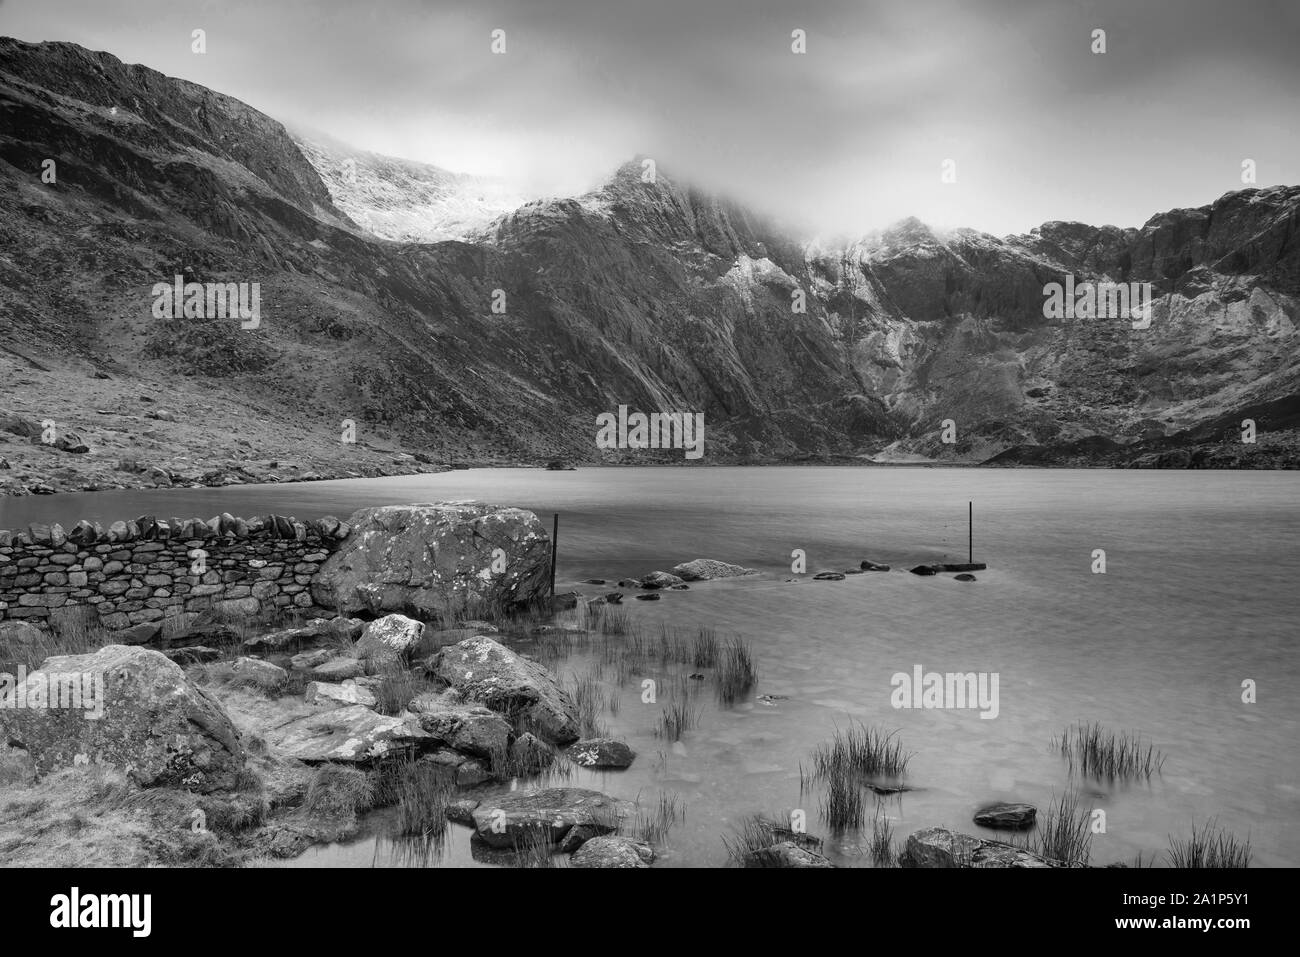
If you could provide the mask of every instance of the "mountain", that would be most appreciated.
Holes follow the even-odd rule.
[[[451,172],[432,165],[360,151],[317,131],[292,131],[293,140],[323,181],[335,205],[368,233],[388,240],[426,243],[469,238],[504,213],[516,208],[528,199],[498,180]]]
[[[409,471],[466,462],[685,461],[681,452],[599,451],[595,416],[619,409],[703,412],[707,461],[936,461],[945,463],[1294,466],[1297,451],[1295,329],[1300,281],[1297,186],[1231,192],[1205,207],[1161,213],[1138,230],[1051,222],[1024,236],[997,238],[968,229],[941,234],[912,219],[851,243],[808,243],[754,211],[628,162],[603,187],[581,197],[530,201],[485,223],[483,206],[456,220],[457,198],[477,185],[426,166],[356,152],[319,136],[297,134],[235,99],[69,43],[0,42],[0,413],[0,485],[9,491],[168,482],[211,483]],[[1045,319],[1044,287],[1070,273],[1080,281],[1150,282],[1157,296],[1147,330],[1125,321]],[[192,282],[260,284],[261,325],[247,329],[233,319],[154,319],[154,286],[179,275]],[[79,455],[32,443],[32,426],[50,419],[90,450]],[[1239,442],[1240,418],[1257,418],[1258,444]],[[340,443],[343,419],[356,422],[357,443]],[[46,159],[56,162],[57,181],[43,182]],[[443,228],[465,237],[425,242]],[[955,443],[943,442],[945,419],[956,428]]]

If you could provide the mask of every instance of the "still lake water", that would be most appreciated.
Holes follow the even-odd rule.
[[[363,506],[466,498],[531,508],[545,520],[560,512],[559,589],[583,579],[637,576],[701,556],[759,568],[763,575],[663,593],[659,602],[624,601],[629,616],[656,634],[661,623],[745,636],[756,651],[760,682],[748,700],[726,711],[700,692],[701,723],[674,746],[652,733],[661,706],[642,704],[638,679],[618,690],[620,708],[600,719],[639,753],[632,769],[615,773],[576,772],[570,782],[652,805],[661,792],[678,796],[688,809],[662,849],[661,864],[714,867],[727,861],[721,839],[746,813],[806,809],[810,833],[824,835],[817,793],[800,794],[800,769],[814,748],[852,720],[897,730],[912,757],[907,782],[918,789],[884,804],[899,839],[918,828],[939,823],[973,833],[972,811],[993,800],[1027,801],[1042,808],[1073,785],[1067,766],[1048,744],[1070,722],[1099,720],[1112,730],[1138,731],[1168,756],[1161,775],[1141,784],[1081,783],[1085,802],[1106,811],[1106,831],[1092,841],[1096,865],[1150,855],[1211,818],[1253,843],[1255,866],[1300,866],[1300,664],[1295,653],[1300,565],[1300,475],[1281,472],[1218,472],[779,467],[585,469],[573,472],[488,469],[395,478],[216,489],[124,491],[0,500],[0,529],[38,521],[113,520],[147,514],[209,517],[220,512],[344,517]],[[986,721],[974,710],[895,710],[890,677],[918,665],[935,672],[997,672],[1000,714]],[[380,834],[308,852],[293,864],[381,866],[403,864],[402,852]],[[966,560],[968,499],[975,503],[975,559],[990,564],[975,583],[907,574],[917,562]],[[435,864],[472,864],[468,830],[453,825]],[[826,840],[836,863],[863,866],[867,834]],[[812,572],[855,568],[864,557],[892,564],[894,571],[819,582]],[[578,652],[559,665],[562,674],[586,674],[595,659]],[[806,551],[808,574],[790,583],[793,549]],[[1242,704],[1242,680],[1257,681],[1258,703]],[[1094,549],[1105,549],[1107,574],[1092,574]],[[755,695],[788,696],[766,706]]]

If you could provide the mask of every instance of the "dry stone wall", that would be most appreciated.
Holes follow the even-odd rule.
[[[223,514],[210,520],[145,517],[105,526],[83,521],[67,532],[59,525],[34,524],[23,530],[0,531],[0,620],[21,620],[43,628],[56,627],[65,616],[86,616],[85,607],[93,608],[102,627],[119,630],[213,607],[223,612],[253,615],[312,605],[310,584],[316,572],[351,529],[333,516],[309,522],[275,515],[245,519]]]

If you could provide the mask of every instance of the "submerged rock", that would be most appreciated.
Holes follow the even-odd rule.
[[[899,860],[900,866],[918,868],[982,867],[997,868],[1046,868],[1060,866],[1026,850],[1003,843],[986,840],[940,827],[929,827],[909,835],[905,849]]]
[[[542,790],[514,792],[487,799],[472,812],[478,837],[494,848],[511,847],[522,843],[529,837],[541,836],[546,843],[558,844],[575,825],[592,828],[600,835],[614,833],[620,816],[632,811],[627,802],[621,802],[599,792],[578,788],[551,788]]]
[[[570,866],[580,868],[646,868],[655,860],[655,853],[648,843],[625,836],[595,836],[586,841],[575,851],[570,859]]]
[[[656,593],[651,593],[649,594],[636,595],[636,600],[645,601],[658,601],[662,597]]]
[[[713,559],[697,559],[679,564],[672,569],[673,574],[688,582],[735,577],[758,574],[756,570],[733,564]]]
[[[550,539],[534,512],[473,502],[391,506],[363,509],[349,517],[350,532],[317,573],[310,588],[314,601],[324,607],[337,607],[347,614],[363,611],[373,614],[409,611],[430,620],[466,602],[501,608],[544,598],[550,590]],[[497,572],[494,554],[498,548],[506,555],[505,570]]]
[[[660,589],[684,583],[683,579],[677,576],[661,571],[655,571],[639,580],[640,587],[647,589]]]
[[[542,666],[526,659],[487,636],[478,636],[439,650],[425,665],[427,671],[450,686],[462,700],[479,702],[496,712],[508,715],[524,729],[553,744],[564,744],[579,738],[580,728],[576,706],[555,675]]]
[[[936,575],[943,568],[939,565],[931,564],[919,565],[908,570],[915,575],[927,576]]]
[[[609,604],[621,604],[623,597],[623,593],[617,592],[606,593],[604,597]]]
[[[1033,827],[1036,820],[1036,807],[1023,803],[996,803],[977,809],[972,820],[978,825],[994,829],[1004,829],[1019,830]]]
[[[955,581],[972,582],[977,580],[973,574],[963,573],[955,576]]]
[[[82,763],[105,763],[124,770],[142,787],[178,787],[200,792],[233,789],[247,759],[235,727],[221,705],[205,691],[187,679],[182,669],[158,651],[112,644],[92,654],[49,658],[18,687],[0,685],[5,704],[21,693],[29,703],[35,694],[65,693],[76,687],[85,707],[0,707],[0,740],[19,741],[41,773]]]
[[[814,580],[828,581],[839,581],[845,579],[845,574],[837,572],[819,572],[813,576]]]
[[[833,868],[834,866],[827,858],[792,841],[785,841],[767,847],[756,849],[745,856],[744,863],[745,868]]]
[[[887,564],[879,563],[869,560],[863,560],[860,564],[861,571],[868,571],[887,572],[891,570],[891,566]]]

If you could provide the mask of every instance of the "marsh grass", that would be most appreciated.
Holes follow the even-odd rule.
[[[793,816],[789,813],[778,816],[769,816],[757,813],[744,816],[738,824],[733,824],[730,833],[723,835],[722,840],[729,857],[735,862],[744,864],[751,853],[783,842],[791,842],[807,849],[821,851],[823,841],[803,833],[797,833],[788,825]]]
[[[752,653],[747,643],[742,638],[732,638],[724,644],[717,658],[717,667],[713,674],[715,693],[719,704],[724,707],[731,707],[753,687],[757,679],[757,670]]]
[[[381,715],[394,716],[405,710],[413,699],[423,693],[436,690],[435,684],[414,671],[395,665],[384,669],[380,675],[380,682],[372,689],[376,699],[375,711]]]
[[[1053,800],[1039,816],[1036,829],[1028,834],[1010,839],[1009,844],[1026,849],[1037,855],[1066,866],[1087,866],[1090,860],[1092,837],[1091,825],[1092,809],[1081,804],[1077,794],[1070,791]]]
[[[1229,832],[1219,827],[1216,819],[1211,819],[1199,831],[1193,821],[1190,838],[1181,839],[1169,836],[1169,848],[1166,853],[1171,866],[1177,868],[1206,869],[1247,869],[1253,855],[1249,838],[1242,841]]]
[[[819,745],[812,754],[812,771],[806,775],[801,765],[801,789],[817,786],[821,787],[820,807],[823,818],[835,833],[862,828],[866,818],[866,797],[863,789],[876,778],[901,779],[905,774],[911,755],[904,753],[896,731],[886,733],[859,723],[844,730],[837,729],[830,742]]]
[[[604,688],[592,672],[582,676],[573,675],[567,683],[567,689],[577,708],[582,735],[586,737],[608,736],[608,729],[597,720],[609,700]]]
[[[672,702],[666,707],[662,709],[659,721],[655,731],[656,736],[664,738],[669,741],[675,742],[681,740],[683,734],[697,726],[699,721],[699,712],[690,705],[688,701]]]
[[[512,846],[512,866],[516,868],[529,869],[547,869],[563,866],[556,860],[556,849],[550,839],[550,831],[546,826],[524,829],[521,834],[515,837]]]
[[[878,803],[872,825],[872,834],[869,846],[869,851],[873,864],[878,868],[893,868],[899,866],[898,853],[893,844],[893,828],[887,817],[882,812]]]
[[[1071,773],[1076,772],[1102,780],[1131,779],[1145,779],[1160,774],[1166,757],[1152,745],[1144,742],[1138,734],[1107,732],[1099,722],[1071,725],[1057,738],[1053,738],[1052,745],[1068,762]]]
[[[686,819],[686,805],[678,795],[660,792],[656,803],[647,809],[642,809],[638,798],[638,810],[630,821],[620,821],[618,825],[618,833],[627,833],[639,840],[657,846],[663,843],[671,829],[678,823]]]

